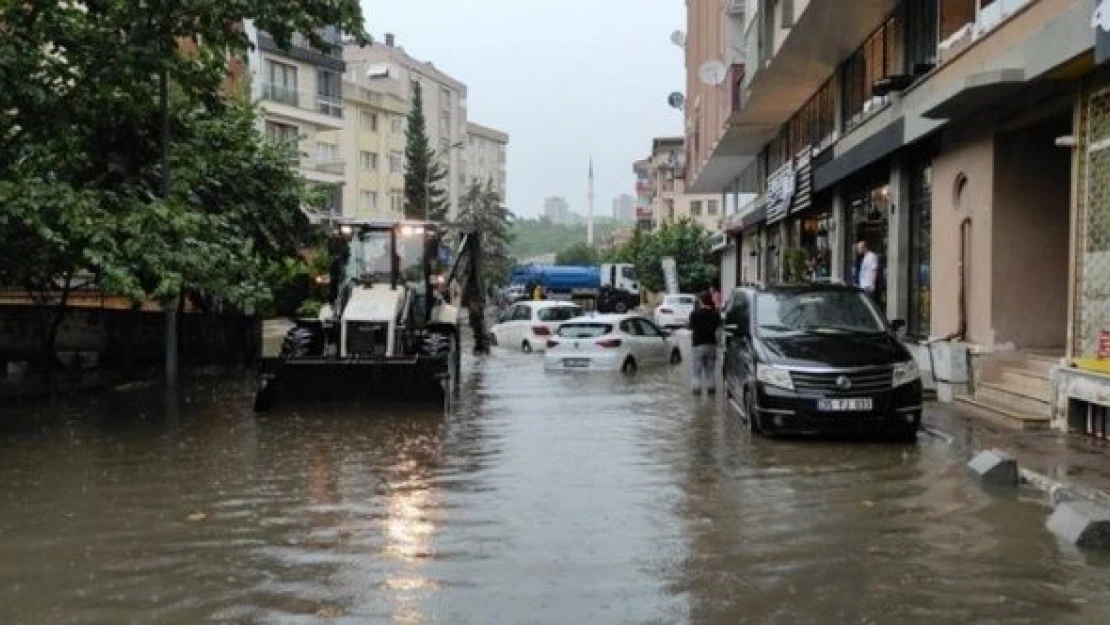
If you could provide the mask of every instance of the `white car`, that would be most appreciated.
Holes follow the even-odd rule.
[[[666,295],[663,300],[656,308],[654,312],[655,324],[662,328],[683,328],[687,326],[690,315],[696,306],[696,299],[694,295],[684,294]]]
[[[563,321],[583,315],[583,308],[571,302],[547,300],[521,301],[507,307],[490,330],[490,340],[493,345],[509,348],[518,348],[527,353],[544,350],[548,341]]]
[[[548,342],[544,358],[546,370],[606,370],[633,373],[640,368],[679,362],[681,358],[678,346],[651,321],[637,314],[613,314],[588,316],[572,319],[562,324]]]

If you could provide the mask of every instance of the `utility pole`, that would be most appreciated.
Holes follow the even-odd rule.
[[[170,124],[168,82],[169,78],[168,67],[163,67],[160,75],[159,88],[161,127],[160,131],[162,176],[161,185],[161,193],[163,201],[169,201],[171,186],[170,157]],[[167,388],[176,388],[178,380],[178,310],[180,293],[164,305],[165,324],[165,369]]]

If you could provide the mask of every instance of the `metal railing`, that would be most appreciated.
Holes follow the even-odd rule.
[[[341,97],[317,95],[317,110],[332,117],[343,118],[343,106]]]
[[[285,85],[280,85],[272,83],[264,83],[261,85],[262,93],[262,97],[267,100],[292,106],[299,106],[299,93],[296,88]]]

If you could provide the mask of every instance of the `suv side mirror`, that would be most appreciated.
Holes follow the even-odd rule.
[[[902,319],[895,319],[891,320],[890,324],[892,328],[895,332],[899,332],[906,328],[906,321]]]

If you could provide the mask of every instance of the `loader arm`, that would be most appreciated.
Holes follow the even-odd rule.
[[[459,305],[467,308],[469,321],[474,340],[474,353],[483,354],[489,352],[488,335],[485,325],[486,293],[482,278],[481,266],[482,254],[480,233],[473,229],[461,232],[461,238],[455,261],[447,281],[449,292],[452,285],[458,285],[460,297]]]

